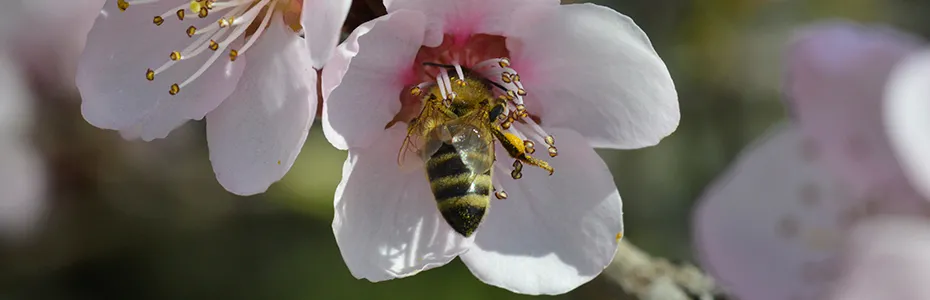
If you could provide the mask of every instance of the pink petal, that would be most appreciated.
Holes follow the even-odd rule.
[[[101,128],[119,130],[137,127],[142,138],[146,140],[165,137],[170,131],[189,119],[201,119],[232,92],[245,64],[245,58],[241,57],[232,63],[223,55],[195,81],[174,97],[167,92],[171,84],[182,82],[203,65],[212,52],[208,50],[196,57],[179,62],[150,82],[145,79],[146,68],[156,69],[169,60],[169,52],[182,50],[195,40],[184,33],[187,27],[193,24],[199,28],[216,21],[222,14],[213,14],[204,19],[189,17],[182,23],[175,18],[166,18],[162,26],[154,26],[152,16],[159,15],[184,2],[176,0],[147,4],[134,5],[122,13],[116,7],[116,1],[109,1],[88,35],[86,46],[78,66],[77,85],[83,98],[82,112],[86,120],[93,125]]]
[[[211,161],[218,180],[230,192],[241,195],[250,195],[264,192],[273,183],[281,179],[292,166],[306,139],[317,109],[316,86],[316,73],[312,67],[312,61],[307,55],[306,44],[279,18],[275,18],[247,54],[252,58],[243,75],[235,92],[215,110],[207,115],[207,136]]]
[[[901,162],[901,166],[913,186],[925,197],[930,199],[930,117],[930,61],[930,51],[926,50],[912,55],[898,64],[891,76],[885,90],[884,119],[889,139],[897,155]]]
[[[360,26],[340,48],[333,59],[333,63],[325,68],[323,87],[325,100],[322,114],[324,134],[335,147],[343,150],[352,147],[366,147],[382,133],[386,125],[400,109],[399,97],[403,91],[416,54],[422,43],[425,20],[422,13],[403,10],[386,15]]]
[[[305,40],[309,47],[311,56],[313,60],[315,68],[321,69],[331,57],[333,50],[338,43],[340,36],[342,26],[346,18],[351,4],[351,0],[305,0],[303,3],[303,8],[301,16],[301,24],[305,31]]]
[[[396,162],[397,151],[407,132],[402,128],[394,127],[378,136],[370,148],[351,148],[343,169],[343,177],[335,193],[335,217],[333,223],[333,230],[342,255],[354,277],[367,279],[373,282],[414,275],[418,272],[443,265],[464,251],[470,242],[453,231],[440,215],[423,169],[400,169]]]
[[[885,133],[882,118],[882,102],[885,83],[894,65],[917,48],[918,42],[914,37],[882,27],[869,27],[839,22],[833,22],[810,27],[801,34],[789,50],[786,80],[786,89],[794,114],[803,130],[815,138],[817,147],[823,152],[824,161],[833,173],[848,184],[854,195],[873,194],[877,191],[889,189],[888,185],[902,185],[906,180],[894,156]]]
[[[509,197],[503,200],[492,199],[490,211],[475,235],[475,247],[460,256],[475,276],[486,283],[524,294],[561,294],[572,290],[596,277],[613,260],[620,236],[623,231],[621,199],[610,172],[604,162],[579,134],[569,130],[551,130],[558,138],[559,156],[547,159],[556,171],[550,177],[546,171],[525,166],[523,178],[515,181],[503,170],[509,170],[512,160],[508,158],[502,148],[498,149],[498,165],[493,174],[502,184]]]
[[[924,218],[884,217],[868,221],[856,226],[847,247],[852,252],[848,256],[849,264],[847,273],[837,286],[837,291],[831,299],[842,300],[907,299],[930,299],[930,287],[926,284],[930,276],[930,223]]]
[[[783,124],[745,150],[727,171],[710,186],[700,200],[694,216],[696,245],[702,263],[719,281],[722,287],[738,299],[771,300],[798,299],[821,299],[835,278],[840,247],[849,225],[870,212],[870,205],[856,205],[822,166],[821,162],[809,146],[810,141],[796,125]]]
[[[32,142],[28,137],[33,124],[33,97],[12,60],[8,59],[5,53],[0,52],[0,90],[4,91],[0,99],[0,192],[0,238],[21,238],[33,232],[45,211],[46,176],[42,159],[37,150],[32,147]]]
[[[441,44],[444,34],[450,34],[464,38],[470,35],[481,33],[495,35],[504,35],[506,29],[512,26],[514,13],[530,6],[539,5],[545,5],[554,6],[560,4],[559,0],[472,0],[468,1],[454,0],[384,0],[388,13],[405,9],[422,11],[427,17],[426,33],[424,40],[424,46],[435,47]]]
[[[539,114],[544,125],[552,127],[570,128],[585,136],[594,147],[618,148],[638,148],[654,145],[678,128],[679,114],[677,93],[666,66],[656,53],[647,37],[631,19],[608,8],[591,4],[578,4],[555,7],[530,7],[517,11],[513,16],[515,26],[508,31],[507,47],[511,52],[513,65],[520,74],[529,95],[526,100],[529,112]]]

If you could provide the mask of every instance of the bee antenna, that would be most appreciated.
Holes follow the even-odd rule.
[[[455,67],[456,66],[445,64],[436,63],[430,62],[423,62],[422,65],[426,66],[439,67],[449,69],[454,69]]]

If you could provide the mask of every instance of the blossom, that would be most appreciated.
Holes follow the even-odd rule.
[[[930,107],[930,49],[925,49],[913,53],[898,63],[888,81],[885,91],[886,100],[884,104],[885,120],[889,137],[897,156],[901,160],[905,172],[915,187],[926,197],[930,197],[930,121],[926,113]]]
[[[229,191],[242,196],[261,193],[283,176],[292,165],[306,138],[316,112],[317,75],[314,69],[322,67],[335,46],[350,1],[294,0],[196,0],[116,0],[109,1],[91,29],[78,69],[77,84],[83,98],[82,113],[88,122],[100,128],[118,130],[126,138],[141,138],[146,141],[167,136],[170,131],[189,120],[199,120],[205,117],[210,159],[219,182]]]
[[[42,158],[34,148],[28,134],[33,124],[32,112],[33,99],[30,91],[23,81],[18,68],[5,52],[0,51],[0,88],[4,91],[0,99],[0,167],[0,191],[4,191],[0,197],[0,238],[18,238],[30,234],[39,222],[46,206],[45,200],[46,180]]]
[[[623,232],[620,196],[607,167],[594,151],[593,147],[627,149],[653,146],[676,129],[679,119],[677,96],[669,72],[646,36],[631,19],[605,7],[589,4],[559,5],[558,1],[500,0],[460,1],[386,0],[388,14],[359,26],[339,48],[322,75],[324,134],[335,147],[349,150],[341,181],[336,192],[333,228],[341,253],[353,276],[375,282],[407,276],[445,264],[458,256],[480,281],[523,294],[557,294],[569,291],[597,276],[612,259]],[[494,200],[476,231],[467,238],[453,230],[440,215],[423,168],[399,167],[396,158],[406,134],[406,125],[421,109],[420,99],[411,95],[419,87],[450,84],[449,78],[470,70],[497,85],[493,92],[508,99],[509,112],[528,115],[522,122],[512,122],[507,132],[549,151],[552,174],[538,168],[524,168],[520,180],[511,179],[511,159],[498,144],[493,184],[508,194],[505,200]],[[450,68],[430,68],[422,63],[447,64]]]
[[[791,45],[787,55],[786,93],[793,117],[791,121],[777,126],[741,153],[731,167],[705,191],[695,212],[695,235],[700,261],[719,280],[724,288],[740,299],[844,299],[844,290],[835,290],[841,282],[849,282],[867,260],[876,260],[870,250],[846,246],[870,244],[886,250],[892,239],[864,241],[863,232],[872,232],[872,223],[884,218],[926,218],[930,213],[927,202],[910,185],[894,155],[884,130],[881,109],[884,84],[895,64],[919,45],[914,37],[882,27],[857,25],[844,22],[830,22],[806,28]],[[908,277],[905,273],[892,272],[899,278]]]
[[[12,0],[4,3],[4,7],[0,14],[0,43],[6,52],[29,73],[39,75],[41,79],[49,83],[73,85],[78,57],[83,49],[87,35],[105,0],[73,0],[69,1],[53,0]]]

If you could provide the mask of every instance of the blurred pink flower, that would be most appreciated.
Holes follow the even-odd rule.
[[[42,80],[72,86],[77,66],[77,60],[85,44],[86,37],[105,0],[7,0],[0,11],[0,44],[13,58],[29,72],[41,76]]]
[[[33,146],[30,137],[33,125],[33,108],[34,102],[31,94],[15,64],[4,52],[0,51],[0,88],[3,92],[0,96],[0,192],[0,238],[19,238],[29,234],[39,225],[46,206],[45,192],[47,183],[42,158]]]
[[[881,107],[884,84],[895,64],[914,50],[918,44],[917,39],[887,28],[862,26],[843,22],[832,22],[807,28],[791,46],[787,57],[786,92],[794,120],[789,124],[781,125],[741,154],[732,167],[705,192],[695,213],[695,234],[702,263],[721,281],[723,287],[739,298],[749,300],[824,299],[859,261],[845,244],[858,223],[878,215],[905,216],[924,216],[930,213],[927,202],[909,184],[893,154],[883,127]]]
[[[110,0],[94,24],[78,68],[77,83],[83,98],[82,111],[87,122],[101,128],[119,130],[124,137],[148,140],[166,137],[170,131],[189,120],[207,119],[207,136],[211,161],[218,180],[230,192],[241,195],[259,194],[284,175],[294,162],[306,138],[317,109],[316,68],[322,67],[334,47],[351,1],[291,0],[222,1],[152,0]],[[301,28],[305,30],[306,40],[298,34]]]
[[[646,36],[631,19],[608,8],[590,4],[560,5],[558,1],[500,0],[451,1],[443,0],[386,0],[388,14],[360,26],[339,49],[323,74],[323,121],[325,136],[337,148],[350,150],[336,194],[333,229],[344,259],[354,277],[377,281],[409,276],[445,264],[458,255],[476,277],[488,284],[527,294],[563,294],[596,277],[611,262],[623,230],[621,200],[609,170],[592,147],[629,149],[653,146],[677,128],[679,117],[677,94],[668,71]],[[515,124],[508,131],[542,146],[547,133],[558,139],[558,156],[548,160],[556,172],[551,176],[543,170],[527,168],[521,180],[492,179],[510,195],[507,199],[493,202],[476,233],[465,239],[443,221],[422,169],[399,168],[395,158],[406,134],[406,122],[420,110],[420,100],[409,96],[409,87],[437,84],[437,77],[461,76],[460,66],[502,86],[495,93],[513,92],[510,110],[525,102],[526,111],[539,119]],[[510,160],[499,146],[496,173],[511,167]],[[454,65],[456,70],[441,71],[421,66],[425,62]],[[519,80],[501,79],[506,74],[519,74]],[[404,122],[385,129],[390,121]]]
[[[930,50],[925,49],[920,52],[916,52],[900,62],[893,72],[885,90],[886,101],[884,102],[885,120],[889,137],[905,172],[914,186],[918,190],[926,197],[930,197]]]

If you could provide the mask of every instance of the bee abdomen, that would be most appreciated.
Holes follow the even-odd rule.
[[[439,209],[447,223],[456,231],[466,237],[470,236],[477,228],[485,214],[489,205],[489,199],[492,187],[490,169],[480,174],[468,167],[453,146],[443,143],[437,152],[433,154],[427,162],[426,168],[432,191]]]

